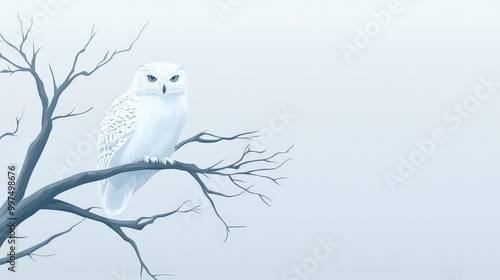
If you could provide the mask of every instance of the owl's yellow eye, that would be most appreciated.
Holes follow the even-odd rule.
[[[178,80],[179,76],[180,75],[176,75],[174,76],[169,80],[172,82],[176,82]]]
[[[149,81],[152,82],[158,81],[157,80],[157,78],[151,75],[149,75],[147,76]]]

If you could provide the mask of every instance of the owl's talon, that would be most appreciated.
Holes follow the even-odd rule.
[[[150,157],[148,156],[144,156],[144,158],[138,162],[140,162],[149,163],[150,159]]]
[[[156,164],[160,162],[161,161],[157,158],[155,157],[144,156],[143,160],[140,162],[144,162],[150,164]]]
[[[168,162],[170,165],[174,165],[175,162],[176,161],[170,158],[167,157],[163,159],[162,162],[164,165],[167,165]]]

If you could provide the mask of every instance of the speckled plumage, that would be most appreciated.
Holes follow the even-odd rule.
[[[132,85],[128,91],[115,100],[105,115],[101,123],[98,142],[98,168],[103,169],[125,164],[141,161],[146,157],[164,161],[171,161],[170,157],[179,138],[187,113],[187,81],[185,73],[179,66],[171,63],[160,62],[147,64],[139,68],[134,78]],[[105,213],[111,216],[121,213],[128,203],[133,193],[142,187],[157,171],[137,171],[117,175],[99,182],[99,192]],[[176,76],[177,80],[173,81]]]
[[[102,120],[99,132],[98,155],[98,168],[101,169],[107,168],[110,160],[115,152],[120,149],[134,130],[137,116],[135,115],[136,109],[140,102],[140,98],[132,95],[125,95],[118,98],[112,105],[107,112],[103,120]]]

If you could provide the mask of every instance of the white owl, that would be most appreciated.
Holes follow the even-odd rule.
[[[148,63],[139,67],[129,90],[114,101],[102,120],[98,137],[98,169],[104,169],[125,164],[143,161],[154,162],[173,163],[170,157],[179,138],[184,124],[188,108],[187,95],[187,79],[184,70],[175,64],[164,62]],[[99,182],[99,192],[104,209],[107,215],[112,216],[121,213],[128,203],[133,193],[145,184],[157,171],[137,171],[119,174]]]

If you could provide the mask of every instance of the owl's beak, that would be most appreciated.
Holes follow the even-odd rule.
[[[165,95],[166,91],[166,86],[164,83],[163,88],[162,90]]]

